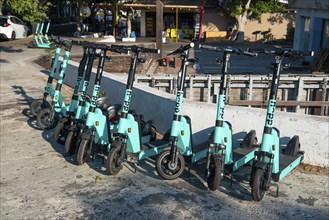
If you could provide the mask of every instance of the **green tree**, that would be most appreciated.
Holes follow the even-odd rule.
[[[235,18],[238,32],[240,32],[238,41],[243,41],[245,26],[248,20],[255,19],[259,19],[262,14],[267,13],[273,12],[284,11],[285,7],[277,0],[223,0],[220,4],[221,8],[227,13],[231,16]]]
[[[48,8],[51,4],[45,0],[7,0],[9,1],[5,1],[14,13],[18,15],[25,21],[32,23],[39,20],[46,19],[48,18],[47,13]]]

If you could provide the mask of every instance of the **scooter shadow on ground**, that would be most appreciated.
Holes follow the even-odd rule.
[[[28,105],[34,100],[33,97],[29,96],[23,88],[22,86],[13,85],[12,87],[14,92],[17,94],[22,96],[24,98],[22,99],[16,99],[18,100],[17,104],[22,105]],[[27,123],[30,127],[34,129],[41,130],[36,124],[36,120],[35,122],[36,117],[30,114],[30,112],[29,108],[24,108],[21,113],[28,118]]]
[[[54,129],[50,130],[45,130],[42,132],[42,136],[45,141],[49,142],[54,150],[58,153],[62,155],[66,162],[70,163],[77,166],[76,159],[76,154],[75,154],[71,156],[66,155],[64,146],[58,143],[57,142],[54,138],[53,133],[54,135]],[[88,166],[96,171],[101,172],[99,173],[104,174],[106,173],[101,170],[101,168],[98,157],[94,160],[90,160],[87,162]]]

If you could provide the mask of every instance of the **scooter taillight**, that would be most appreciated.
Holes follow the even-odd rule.
[[[4,26],[2,27],[7,27],[11,25],[7,23],[6,23],[2,25]]]

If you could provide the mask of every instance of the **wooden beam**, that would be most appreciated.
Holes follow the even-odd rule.
[[[281,106],[288,107],[286,106],[291,106],[296,107],[294,106],[307,107],[314,107],[329,106],[329,102],[327,101],[277,101],[276,105],[277,107]],[[229,104],[231,105],[244,106],[250,106],[248,105],[255,106],[267,106],[269,102],[265,101],[258,101],[240,100],[231,100]]]

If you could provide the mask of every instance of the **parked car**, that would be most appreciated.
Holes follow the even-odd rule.
[[[31,34],[30,30],[27,25],[26,25],[18,18],[14,16],[8,15],[10,16],[0,16],[0,39],[5,39],[14,40],[17,38],[24,38]]]

